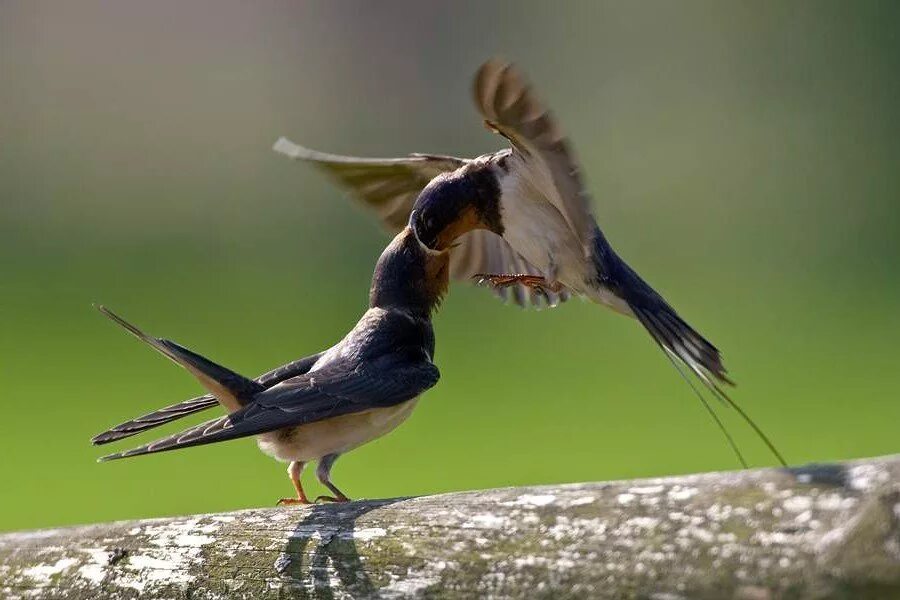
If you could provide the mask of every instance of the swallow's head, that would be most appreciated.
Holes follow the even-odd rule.
[[[502,236],[503,230],[499,209],[500,188],[493,173],[485,169],[463,168],[456,172],[440,175],[431,181],[420,194],[412,210],[409,224],[420,242],[430,250],[442,251],[448,249],[459,236],[476,229],[487,229]]]

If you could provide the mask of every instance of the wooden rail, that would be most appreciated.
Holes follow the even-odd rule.
[[[360,501],[341,505],[263,509],[6,534],[0,537],[0,598],[189,598],[193,600],[219,598],[638,598],[650,600],[815,598],[900,599],[900,455],[846,463],[814,465],[791,469],[767,469],[632,481],[502,489],[423,497]]]

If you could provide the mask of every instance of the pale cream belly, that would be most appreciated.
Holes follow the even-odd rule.
[[[625,301],[609,291],[599,287],[594,287],[584,294],[594,302],[602,304],[623,315],[634,317],[633,312]]]
[[[316,460],[329,454],[342,454],[388,433],[408,418],[418,401],[418,397],[401,404],[384,408],[376,408],[356,413],[331,418],[321,421],[284,430],[275,431],[258,436],[257,441],[260,448],[264,453],[283,461],[297,461],[306,462]]]
[[[520,166],[522,177],[507,177],[502,181],[503,193],[501,205],[505,229],[503,236],[512,248],[540,272],[534,273],[548,278],[551,282],[557,281],[576,294],[581,295],[627,316],[634,316],[626,302],[611,292],[597,285],[593,262],[585,257],[584,250],[560,212],[539,190],[552,187],[551,182],[530,181],[528,175],[534,176],[534,172],[526,166]]]
[[[586,294],[588,290],[587,282],[591,275],[589,262],[585,260],[583,249],[559,210],[551,203],[524,177],[506,177],[501,183],[503,190],[501,209],[504,227],[503,237],[511,247],[539,272],[531,274],[544,276],[552,282],[558,281],[577,294]],[[530,169],[521,166],[521,173],[530,174]]]

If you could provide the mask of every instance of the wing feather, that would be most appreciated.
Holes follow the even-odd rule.
[[[173,435],[130,450],[106,456],[100,460],[111,460],[230,440],[306,424],[345,414],[398,404],[414,398],[434,385],[439,380],[439,371],[432,363],[424,361],[411,362],[399,356],[388,356],[381,360],[351,369],[341,364],[303,375],[281,383],[260,394],[254,402],[227,416],[211,420]]]
[[[413,205],[420,192],[433,178],[442,173],[454,171],[470,162],[466,159],[449,156],[419,153],[397,158],[367,158],[337,155],[316,151],[296,144],[282,137],[273,146],[274,150],[289,157],[311,163],[349,190],[362,204],[375,211],[385,228],[392,234],[396,234],[407,225]]]
[[[511,64],[498,59],[492,59],[482,65],[476,74],[473,86],[474,100],[487,125],[508,139],[534,175],[532,182],[542,195],[559,210],[587,253],[590,251],[596,225],[590,206],[590,200],[584,189],[574,155],[552,114],[543,106],[519,71]]]
[[[440,155],[416,154],[398,158],[366,158],[337,155],[311,150],[282,138],[274,146],[275,150],[290,157],[310,162],[347,188],[359,201],[376,212],[385,228],[396,234],[406,225],[418,194],[437,175],[455,170],[471,162],[466,159]],[[470,281],[476,273],[518,273],[535,274],[539,272],[513,250],[503,238],[487,231],[473,231],[462,236],[451,256],[451,274],[455,279]],[[520,286],[496,290],[496,294],[505,301],[511,296],[513,301],[520,306],[540,306],[538,295]],[[547,304],[555,306],[569,297],[568,290],[558,294],[549,294]]]
[[[162,408],[122,423],[93,437],[91,442],[96,445],[106,444],[135,435],[142,432],[207,409],[219,405],[218,401],[212,394],[206,394]],[[322,352],[297,360],[260,375],[255,381],[266,388],[285,380],[306,373],[322,354]]]

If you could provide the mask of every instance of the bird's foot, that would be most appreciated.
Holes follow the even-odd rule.
[[[332,496],[320,495],[315,499],[315,503],[325,502],[338,503],[348,502],[352,500],[342,494],[337,496]]]
[[[522,274],[492,274],[480,273],[474,275],[473,278],[478,285],[488,284],[495,288],[504,288],[516,285],[522,285],[526,287],[557,293],[563,288],[559,282],[550,283],[542,276]]]
[[[276,503],[276,506],[297,505],[306,505],[313,504],[304,496],[300,497],[282,498]]]

